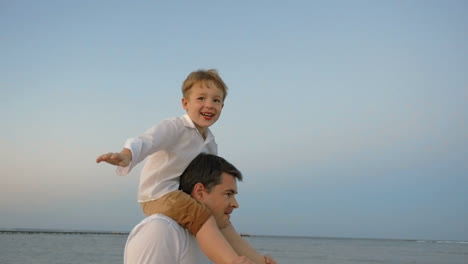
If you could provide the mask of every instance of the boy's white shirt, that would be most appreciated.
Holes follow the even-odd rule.
[[[185,169],[194,158],[202,152],[217,155],[217,146],[214,136],[208,128],[206,131],[206,140],[203,139],[195,125],[188,115],[174,118],[166,119],[154,126],[138,137],[127,139],[123,148],[128,148],[132,153],[132,160],[129,166],[125,167],[117,167],[117,174],[123,176],[128,174],[136,165],[147,157],[149,157],[142,170],[141,175],[138,194],[138,202],[145,202],[154,200],[172,191],[178,190],[180,176]]]
[[[194,264],[211,263],[207,257],[202,253],[194,236],[172,219],[166,216],[159,214],[154,214],[144,219],[136,226],[133,229],[129,235],[126,243],[124,257],[124,264],[154,264],[158,263],[171,264]]]

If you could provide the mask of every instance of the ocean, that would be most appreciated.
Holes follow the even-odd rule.
[[[456,264],[468,264],[468,241],[393,240],[377,239],[322,238],[302,237],[249,236],[245,238],[260,252],[270,254],[281,264],[330,264],[375,263],[388,264],[393,263]],[[96,233],[74,232],[67,233],[53,232],[46,233],[36,232],[0,232],[0,264],[76,264],[90,263],[97,264],[122,263],[124,246],[127,238],[127,233]]]

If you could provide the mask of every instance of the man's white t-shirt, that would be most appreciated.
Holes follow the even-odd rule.
[[[172,219],[166,216],[159,214],[154,214],[144,219],[136,226],[133,229],[129,235],[125,248],[124,259],[124,264],[198,264],[211,263],[200,249],[194,236]]]

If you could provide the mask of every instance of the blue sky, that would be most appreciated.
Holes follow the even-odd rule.
[[[245,180],[239,186],[240,207],[232,218],[239,232],[266,235],[281,235],[468,240],[468,44],[468,5],[466,1],[415,1],[293,1],[274,3],[270,1],[182,1],[175,3],[146,1],[1,1],[0,6],[1,42],[0,47],[0,112],[2,117],[0,165],[3,169],[0,199],[0,228],[48,228],[129,231],[143,216],[136,201],[140,165],[127,177],[117,177],[111,165],[95,164],[94,160],[101,153],[120,150],[126,138],[137,135],[164,118],[182,115],[180,86],[187,73],[200,68],[217,68],[230,89],[221,118],[212,128],[219,145],[219,154],[235,164],[244,174]]]

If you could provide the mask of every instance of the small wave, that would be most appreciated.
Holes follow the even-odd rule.
[[[448,244],[468,244],[468,241],[461,241],[445,240],[417,240],[418,243],[431,243]]]
[[[468,244],[468,242],[466,241],[452,241],[446,240],[448,241],[442,240],[444,241],[436,241],[436,243],[451,244]]]

